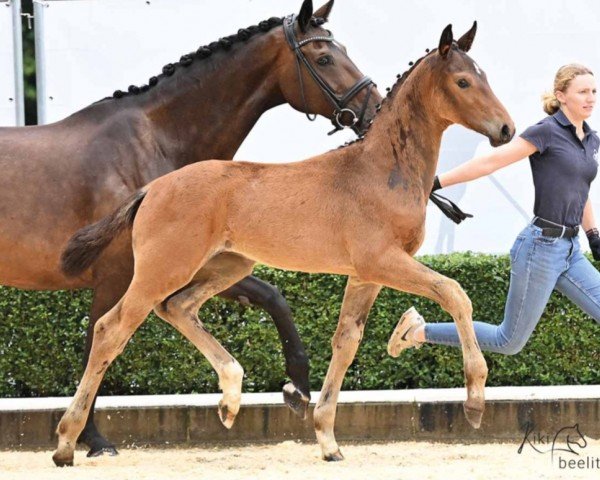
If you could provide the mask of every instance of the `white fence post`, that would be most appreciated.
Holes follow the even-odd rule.
[[[21,0],[0,0],[0,70],[2,74],[0,81],[0,125],[9,126],[24,125],[23,65],[20,10]]]

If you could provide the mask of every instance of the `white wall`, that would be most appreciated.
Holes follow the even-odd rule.
[[[381,91],[394,82],[396,73],[406,70],[409,61],[422,56],[426,47],[436,48],[442,28],[452,22],[456,38],[465,32],[476,18],[480,27],[471,54],[486,72],[492,88],[511,114],[519,132],[544,116],[539,98],[544,90],[550,89],[555,71],[562,64],[579,61],[600,73],[600,2],[593,0],[500,0],[491,3],[474,0],[430,0],[422,2],[399,2],[388,0],[338,0],[331,15],[330,28],[362,70],[377,82]],[[165,64],[202,45],[271,16],[282,16],[299,10],[301,0],[229,0],[225,3],[216,1],[168,0],[79,0],[45,2],[44,12],[46,104],[48,121],[56,120],[90,103],[130,84],[142,84]],[[426,241],[419,253],[467,250],[490,252],[507,252],[515,236],[532,214],[533,190],[529,165],[526,159],[488,178],[442,191],[476,217],[455,228],[433,205],[428,212]],[[286,105],[265,114],[241,148],[236,158],[265,161],[297,160],[335,147],[352,137],[348,132],[327,138],[329,122],[322,118],[313,124]],[[439,173],[490,148],[485,138],[453,126],[445,135],[439,166]],[[600,218],[599,181],[592,185],[592,198]],[[589,122],[600,130],[600,118],[597,111]]]
[[[17,119],[15,81],[13,49],[13,34],[12,13],[13,5],[9,2],[0,0],[0,126],[13,126],[17,124]]]

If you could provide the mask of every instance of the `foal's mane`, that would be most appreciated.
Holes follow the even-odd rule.
[[[428,56],[433,53],[428,49],[426,49],[426,54],[418,59],[419,60],[409,62],[410,68],[402,74],[397,74],[396,78],[397,78],[396,82],[392,86],[387,88],[387,96],[381,101],[383,102],[391,101],[395,97],[402,86],[406,81],[415,68],[420,64],[422,60]]]
[[[184,55],[176,62],[165,65],[162,69],[162,73],[155,76],[150,77],[147,84],[140,86],[130,85],[126,91],[116,90],[112,96],[106,97],[100,101],[123,98],[124,97],[138,95],[147,91],[156,85],[162,80],[173,75],[178,68],[184,67],[189,67],[194,61],[203,60],[210,57],[214,53],[220,51],[229,51],[234,44],[245,42],[257,34],[269,32],[273,28],[277,26],[282,25],[284,18],[276,17],[272,17],[255,25],[239,29],[237,33],[219,39],[199,48],[195,51]],[[325,23],[325,19],[317,17],[313,17],[310,23],[314,26],[319,26]]]

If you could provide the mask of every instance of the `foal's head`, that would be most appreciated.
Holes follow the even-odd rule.
[[[451,123],[457,123],[487,136],[492,146],[496,146],[506,143],[512,138],[515,132],[514,124],[509,114],[497,98],[489,86],[486,75],[476,62],[467,55],[475,36],[477,26],[476,21],[470,30],[455,42],[453,38],[451,24],[446,27],[441,36],[438,49],[423,59],[431,69],[432,73],[435,107],[442,118]]]
[[[308,114],[318,114],[331,119],[337,130],[346,127],[352,128],[358,133],[364,130],[374,115],[376,105],[381,102],[381,97],[372,81],[363,75],[347,55],[345,47],[333,38],[333,34],[322,26],[328,20],[334,1],[330,1],[313,13],[312,0],[304,0],[299,14],[285,18],[282,35],[277,44],[279,51],[276,68],[279,88],[285,100],[293,107]]]

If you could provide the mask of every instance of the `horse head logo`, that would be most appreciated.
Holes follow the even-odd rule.
[[[579,456],[581,450],[587,447],[587,440],[577,424],[559,429],[554,436],[549,435],[541,432],[535,432],[532,424],[528,422],[525,426],[525,436],[517,452],[519,454],[523,453],[525,446],[540,454],[545,454],[550,453],[553,461],[556,452],[560,452]]]
[[[579,456],[581,451],[588,445],[584,435],[579,428],[579,423],[572,426],[564,427],[557,432],[554,438],[551,451],[553,460],[555,452],[565,452]]]

